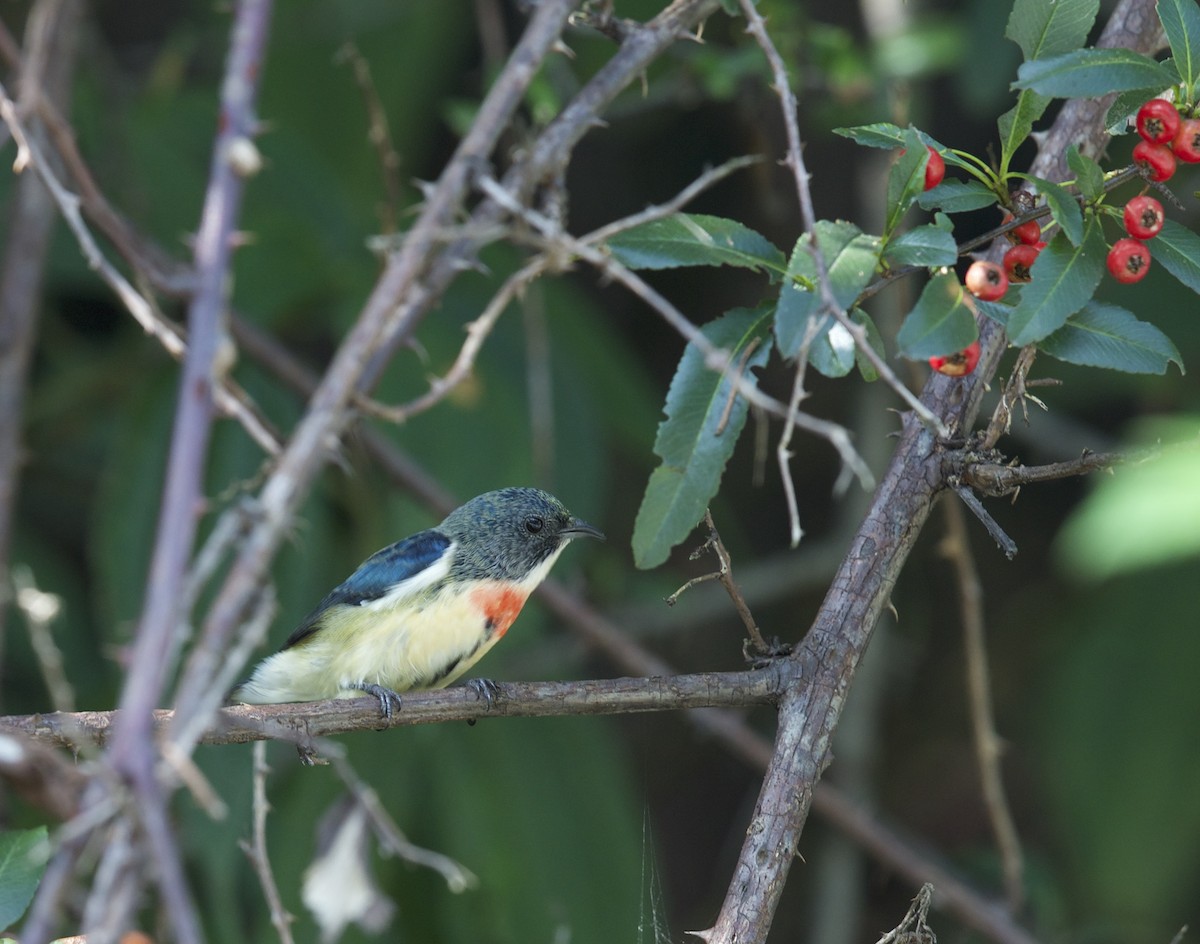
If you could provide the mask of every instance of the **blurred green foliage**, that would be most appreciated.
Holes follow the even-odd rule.
[[[999,728],[1011,745],[1005,767],[1029,858],[1033,927],[1090,940],[1167,940],[1184,921],[1200,925],[1200,826],[1195,817],[1199,584],[1195,558],[1081,585],[1062,577],[1048,551],[1065,515],[1088,487],[1064,483],[1023,492],[1018,506],[994,510],[1022,550],[1012,565],[976,534],[987,593]],[[350,760],[412,839],[457,858],[481,878],[481,888],[454,896],[433,874],[377,857],[371,865],[400,910],[388,937],[428,944],[644,941],[643,875],[661,867],[671,939],[715,914],[757,785],[755,776],[670,717],[623,721],[568,718],[417,728],[343,738]],[[249,185],[233,288],[237,310],[319,371],[360,308],[381,265],[365,245],[382,228],[387,197],[362,95],[340,50],[351,41],[369,66],[400,160],[398,222],[407,225],[420,179],[434,179],[498,65],[483,52],[475,14],[481,5],[306,0],[277,7],[260,106],[266,167]],[[472,377],[448,402],[398,428],[378,427],[461,498],[508,483],[544,484],[611,536],[607,546],[571,549],[556,569],[684,671],[739,667],[740,625],[727,605],[664,616],[660,599],[709,563],[686,564],[687,540],[658,572],[636,573],[628,547],[635,513],[655,461],[651,446],[682,342],[641,305],[583,273],[544,280],[501,320]],[[13,559],[64,600],[66,615],[53,627],[81,708],[111,707],[119,690],[122,651],[140,607],[178,371],[115,307],[61,226],[51,256],[30,390]],[[986,154],[1019,52],[1001,38],[1007,5],[978,0],[926,4],[914,21],[872,41],[855,6],[763,0],[773,31],[794,70],[819,215],[879,231],[887,169],[830,129],[879,120],[919,124],[948,145]],[[211,4],[98,4],[81,60],[71,119],[102,188],[139,228],[184,258],[204,192],[229,15]],[[574,233],[669,197],[708,165],[741,153],[783,154],[777,109],[761,59],[738,21],[715,16],[701,44],[681,43],[613,106],[610,124],[584,140],[568,176]],[[978,885],[995,888],[995,862],[971,764],[953,583],[936,553],[937,518],[893,596],[900,618],[878,737],[875,806],[943,851]],[[735,453],[713,511],[746,586],[776,583],[754,609],[767,633],[798,639],[819,602],[855,505],[828,498],[839,471],[831,449],[804,438],[793,465],[814,573],[795,574],[777,471],[747,435]],[[394,486],[351,437],[310,498],[273,572],[280,600],[272,644],[369,552],[437,518]],[[202,748],[200,766],[231,809],[216,823],[182,799],[177,808],[190,870],[212,941],[273,940],[262,895],[236,844],[250,833],[248,748]],[[1038,392],[1053,409],[1005,443],[1029,463],[1110,447],[1117,430],[1140,414],[1200,413],[1195,374],[1138,377],[1052,364],[1064,387]],[[318,939],[299,898],[300,878],[315,849],[314,824],[340,791],[331,770],[301,768],[289,747],[271,747],[271,859],[300,942]],[[493,247],[456,285],[383,377],[378,397],[401,402],[450,366],[470,321],[521,258],[512,247]],[[481,669],[497,679],[611,676],[614,668],[587,655],[534,603]],[[791,180],[769,160],[702,197],[694,210],[745,221],[776,245],[793,246],[799,226]],[[606,60],[612,44],[592,34],[572,33],[573,59],[557,58],[543,73],[504,149],[515,148]],[[881,467],[895,402],[852,376],[837,382],[815,378],[810,408],[858,430]],[[698,323],[761,300],[762,277],[690,270],[655,274],[654,283]],[[1139,309],[1131,292],[1110,292],[1175,339],[1188,366],[1200,364],[1195,297],[1162,272],[1150,272]],[[227,421],[218,428],[207,472],[214,513],[255,487],[263,456]],[[0,679],[4,711],[40,712],[49,706],[20,616],[9,610]],[[261,366],[243,359],[236,376],[281,430],[291,429],[305,403]],[[895,924],[913,890],[876,870],[864,884],[859,937]],[[776,933],[803,939],[816,890],[808,865],[796,866]],[[0,826],[40,823],[36,811],[5,801]],[[509,44],[524,21],[516,7],[496,5]],[[895,324],[877,304],[870,311],[895,351]],[[662,849],[647,849],[640,824],[647,809]],[[622,16],[650,16],[656,4],[620,4]],[[789,377],[767,373],[763,385],[786,396]],[[142,21],[158,24],[152,35],[128,35]],[[1197,204],[1179,216],[1195,229]]]

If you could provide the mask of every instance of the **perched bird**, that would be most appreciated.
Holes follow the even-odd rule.
[[[434,528],[419,532],[373,554],[346,580],[332,590],[298,626],[278,652],[259,663],[252,675],[233,690],[230,700],[256,704],[309,701],[369,694],[377,698],[386,718],[400,702],[400,691],[447,686],[474,665],[508,631],[531,592],[541,583],[568,542],[582,536],[604,539],[601,531],[574,516],[554,496],[535,488],[515,487],[484,493],[455,510]]]

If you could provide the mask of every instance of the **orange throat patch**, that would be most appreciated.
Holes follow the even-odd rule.
[[[487,623],[490,635],[499,638],[503,636],[518,616],[529,594],[517,588],[493,583],[479,587],[471,591],[470,596],[472,602],[482,613]]]

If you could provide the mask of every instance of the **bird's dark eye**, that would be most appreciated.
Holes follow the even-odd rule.
[[[544,520],[538,516],[531,516],[525,520],[524,525],[527,532],[531,534],[537,534],[544,528]]]

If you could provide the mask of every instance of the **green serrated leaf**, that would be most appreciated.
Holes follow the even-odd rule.
[[[45,866],[44,848],[47,842],[47,829],[43,826],[25,831],[0,833],[0,930],[16,924],[24,913],[36,890]]]
[[[1098,10],[1099,0],[1058,0],[1050,4],[1043,0],[1015,0],[1004,35],[1019,46],[1027,62],[1058,56],[1078,49],[1085,41]],[[1049,96],[1027,89],[1020,92],[1016,105],[998,118],[998,129],[1001,147],[1001,167],[1006,169],[1016,151],[1031,133],[1033,125],[1043,114],[1050,101]]]
[[[1138,320],[1134,314],[1118,306],[1091,301],[1068,319],[1065,325],[1039,342],[1039,349],[1062,361],[1085,366],[1100,367],[1135,373],[1163,374],[1172,360],[1183,370],[1181,354],[1167,336],[1152,324]]]
[[[1033,60],[1055,56],[1075,50],[1083,45],[1094,22],[1099,8],[1099,0],[1055,0],[1049,3],[1044,0],[1015,0],[1004,35],[1019,46],[1026,60]]]
[[[618,234],[607,241],[607,245],[615,258],[623,264],[633,269],[660,269],[700,265],[730,265],[766,272],[777,276],[785,270],[785,260],[780,250],[759,233],[734,220],[708,215],[677,213],[663,219],[649,222]]]
[[[1025,62],[1018,68],[1018,80],[1011,86],[1015,89],[1029,88],[1042,95],[1077,98],[1100,97],[1113,92],[1152,87],[1163,89],[1173,84],[1172,72],[1154,60],[1131,50],[1122,48],[1079,49],[1053,58]]]
[[[863,146],[885,149],[892,149],[904,146],[904,138],[905,130],[899,126],[889,122],[880,122],[871,124],[849,127],[841,127],[833,129],[834,134],[848,138]]]
[[[1172,219],[1168,218],[1159,234],[1153,241],[1153,259],[1177,279],[1195,292],[1200,293],[1200,236]]]
[[[997,195],[980,181],[971,179],[966,181],[947,180],[935,187],[918,195],[917,202],[923,209],[931,209],[937,207],[948,213],[964,212],[982,208],[997,203]]]
[[[939,226],[929,224],[916,227],[901,234],[888,242],[883,253],[884,260],[891,266],[914,265],[931,267],[953,265],[957,260],[958,248],[952,234]]]
[[[1200,8],[1194,0],[1157,0],[1157,11],[1172,52],[1179,75],[1190,89],[1200,74]]]
[[[666,419],[660,424],[654,450],[663,462],[652,474],[636,520],[632,542],[635,562],[641,569],[663,564],[672,548],[687,537],[717,491],[723,472],[746,420],[747,402],[735,393],[731,378],[708,368],[704,355],[696,346],[688,344],[668,392],[665,407]],[[712,344],[730,351],[743,377],[750,377],[750,369],[764,365],[770,351],[770,329],[774,311],[764,305],[757,309],[734,309],[705,326],[701,331]]]
[[[1103,275],[1107,248],[1099,220],[1092,216],[1087,223],[1080,247],[1074,247],[1064,238],[1055,238],[1039,255],[1031,271],[1031,282],[1024,287],[1020,303],[1009,318],[1008,331],[1012,344],[1022,346],[1039,341],[1058,329],[1091,299]]]
[[[1067,161],[1069,169],[1075,174],[1077,187],[1086,200],[1095,201],[1104,194],[1104,171],[1097,162],[1088,156],[1081,154],[1075,145],[1070,145],[1067,150]]]
[[[880,237],[864,233],[850,222],[821,220],[815,225],[817,244],[821,249],[835,302],[844,309],[851,307],[874,273],[879,259]],[[780,352],[786,358],[795,357],[801,346],[811,317],[819,307],[817,298],[812,291],[798,287],[797,280],[812,286],[817,280],[815,261],[809,248],[812,242],[806,233],[797,242],[788,265],[788,277],[780,294],[775,314],[775,332]],[[822,335],[831,330],[834,323],[831,318],[818,329]]]
[[[1039,192],[1045,199],[1051,211],[1052,218],[1058,223],[1064,234],[1072,244],[1078,246],[1083,239],[1083,215],[1079,203],[1072,194],[1060,185],[1038,177],[1030,176],[1029,179],[1036,183]]]
[[[998,118],[997,125],[1001,147],[1002,163],[1004,167],[1008,166],[1014,153],[1030,135],[1033,125],[1041,116],[1049,105],[1051,98],[1029,90],[1023,90],[1018,95],[1017,104]]]
[[[860,145],[884,149],[894,149],[907,147],[905,136],[908,130],[892,123],[880,122],[861,126],[834,128],[833,133],[853,140]],[[946,164],[964,169],[977,170],[974,165],[960,157],[936,139],[917,128],[917,133],[921,141],[927,146],[931,146],[940,153]]]
[[[923,359],[961,350],[977,338],[978,332],[973,312],[965,297],[965,290],[954,273],[945,273],[933,277],[925,286],[915,306],[905,319],[897,336],[900,354],[911,359]]]

